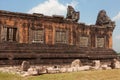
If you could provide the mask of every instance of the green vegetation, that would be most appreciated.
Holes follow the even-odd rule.
[[[22,76],[21,78],[20,76],[11,74],[5,73],[0,72],[0,80],[22,80]]]
[[[120,80],[120,74],[119,76],[120,72],[120,68],[119,70],[117,69],[113,70],[104,70],[90,71],[83,71],[79,72],[67,73],[53,74],[46,74],[38,76],[28,77],[21,77],[17,75],[8,74],[6,73],[0,73],[0,80]]]

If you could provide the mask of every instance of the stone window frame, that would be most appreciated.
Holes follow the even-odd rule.
[[[44,29],[31,29],[31,33],[33,34],[31,36],[32,36],[31,41],[32,43],[44,43],[45,42],[45,32]],[[43,31],[41,32],[41,31]],[[43,33],[42,33],[43,32]]]
[[[17,42],[18,40],[18,28],[16,27],[4,25],[2,26],[1,27],[1,42]]]
[[[82,47],[89,47],[89,41],[89,36],[81,36],[80,34],[79,39],[79,46]],[[81,46],[81,44],[80,40],[81,42],[80,37],[82,37],[86,38],[84,37],[88,38],[87,40],[87,44],[86,42],[87,45],[86,45],[82,44]]]
[[[58,28],[59,29],[55,29],[55,43],[58,44],[68,44],[69,38],[69,34],[68,36],[69,32],[69,31],[64,29]],[[56,38],[60,38],[57,42]],[[63,37],[62,35],[66,35],[66,38],[65,36]],[[60,37],[57,36],[58,34],[59,36]],[[63,32],[65,33],[62,33]],[[59,35],[59,33],[60,33],[60,34]],[[63,40],[64,39],[66,40]]]
[[[105,46],[106,37],[104,36],[96,36],[95,45],[96,43],[96,48],[104,48]],[[97,41],[98,38],[103,38],[104,41],[103,46],[98,46],[98,41],[97,43],[98,39]]]

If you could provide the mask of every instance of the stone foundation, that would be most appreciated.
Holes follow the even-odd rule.
[[[66,64],[65,65],[70,63],[74,60],[76,59],[80,59],[82,63],[87,64],[88,64],[94,60],[99,60],[103,62],[111,62],[109,61],[115,58],[117,58],[117,54],[112,49],[96,48],[81,48],[76,46],[64,45],[53,45],[37,44],[26,44],[10,43],[1,43],[0,46],[0,65],[18,65],[22,63],[22,61],[24,61],[25,60],[30,62],[30,64],[38,64],[47,65],[45,64],[50,65],[54,64],[57,65],[62,65]],[[7,51],[6,49],[7,47]]]

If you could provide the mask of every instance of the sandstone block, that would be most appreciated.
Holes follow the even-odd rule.
[[[82,64],[80,60],[78,59],[75,60],[71,63],[71,67],[80,67]]]
[[[113,61],[111,63],[111,68],[114,69],[119,69],[120,67],[120,63],[117,59],[113,59]]]
[[[23,61],[21,67],[22,71],[27,71],[30,67],[30,63],[27,61]]]

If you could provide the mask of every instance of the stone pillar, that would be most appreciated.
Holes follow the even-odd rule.
[[[45,37],[44,41],[45,39],[45,44],[49,43],[48,42],[47,35],[47,30],[46,26],[48,25],[45,25]]]
[[[19,43],[23,43],[23,39],[22,30],[23,32],[22,24],[20,24],[18,29],[19,33]]]
[[[23,43],[27,43],[27,28],[25,27],[23,27],[23,28],[22,32],[23,30],[22,35],[23,39]]]
[[[55,42],[55,36],[56,30],[55,32],[55,27],[56,26],[52,25],[53,30],[51,31],[53,31],[52,34],[52,43],[54,46]]]
[[[90,29],[87,28],[87,34],[86,34],[88,37],[88,47],[91,47],[92,42],[91,41]]]
[[[112,32],[110,31],[109,30],[107,35],[106,42],[106,47],[112,49]]]
[[[29,36],[28,30],[29,30],[27,25],[23,23],[21,25],[20,23],[19,30],[19,42],[22,43],[28,43],[29,42],[29,38],[28,40]]]
[[[109,37],[109,48],[112,49],[112,34],[110,34]]]
[[[52,44],[53,42],[53,33],[52,26],[50,25],[46,25],[45,30],[45,43],[48,44]]]
[[[96,47],[96,35],[94,29],[89,30],[91,31],[90,34],[90,41],[91,39],[90,47],[92,48]]]
[[[68,44],[73,45],[73,32],[72,27],[71,25],[70,30],[67,31],[68,36],[67,34],[68,41]]]
[[[96,46],[97,48],[97,35],[95,33],[94,38],[94,44],[93,42],[95,48]]]

